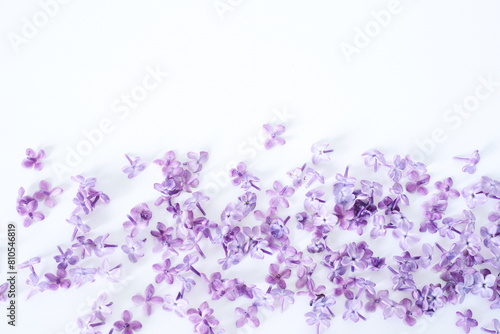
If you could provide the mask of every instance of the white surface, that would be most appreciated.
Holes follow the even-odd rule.
[[[477,181],[482,174],[498,178],[500,85],[465,118],[447,111],[474,96],[484,77],[500,82],[500,4],[495,1],[402,1],[387,25],[348,61],[340,46],[353,42],[358,30],[376,23],[372,12],[390,9],[390,1],[222,1],[234,5],[220,17],[213,5],[218,1],[70,1],[59,8],[45,25],[15,49],[10,41],[13,33],[21,35],[24,24],[42,11],[38,1],[0,0],[0,61],[2,170],[0,199],[4,224],[12,220],[18,224],[18,263],[37,255],[46,258],[37,268],[40,274],[54,268],[51,257],[57,254],[56,245],[68,247],[72,229],[64,222],[72,210],[71,200],[76,189],[68,175],[97,176],[97,186],[112,198],[111,203],[93,213],[89,222],[96,236],[110,231],[112,242],[121,244],[125,234],[120,227],[131,207],[143,201],[151,205],[156,196],[151,184],[162,179],[158,168],[153,166],[131,181],[120,171],[126,162],[123,153],[140,156],[149,163],[171,148],[182,158],[189,151],[208,150],[211,157],[201,175],[201,184],[210,184],[214,198],[208,211],[216,220],[227,201],[236,199],[240,192],[230,186],[217,190],[217,179],[229,162],[246,161],[262,180],[262,188],[271,188],[274,178],[289,182],[284,172],[310,159],[309,146],[318,141],[329,141],[335,150],[330,164],[323,167],[330,178],[351,164],[352,175],[360,179],[373,176],[358,157],[366,150],[377,147],[390,159],[395,154],[417,154],[428,164],[434,181],[453,175],[459,188]],[[125,286],[118,289],[101,280],[78,289],[38,294],[26,302],[25,272],[19,275],[18,327],[11,333],[63,333],[75,321],[88,299],[96,297],[101,289],[111,290],[114,313],[104,331],[128,308],[144,324],[141,333],[158,333],[162,325],[172,334],[192,331],[189,321],[157,309],[149,319],[129,300],[155,278],[150,265],[159,261],[155,255],[133,265],[118,251],[112,256],[124,265]],[[493,315],[481,299],[470,296],[465,305],[447,307],[431,318],[422,318],[415,328],[407,328],[397,317],[383,322],[381,313],[370,314],[368,322],[355,324],[341,320],[343,302],[339,301],[330,332],[415,333],[463,332],[455,326],[455,311],[473,307],[480,326],[489,327]],[[32,193],[42,178],[65,189],[53,211],[44,209],[47,219],[26,229],[14,208],[18,187],[23,186]],[[315,332],[304,323],[308,300],[300,298],[283,313],[259,314],[262,324],[254,333],[286,332],[293,333]],[[54,170],[55,163],[67,164],[68,150],[77,148],[86,139],[84,132],[97,128],[109,118],[113,126],[74,169],[60,176]],[[268,152],[252,146],[264,123],[273,122],[286,113],[286,146]],[[119,100],[139,87],[152,68],[170,73],[128,114]],[[26,147],[44,148],[48,154],[46,168],[40,172],[20,168]],[[249,301],[240,299],[236,303],[210,302],[227,333],[234,333],[234,307]],[[483,157],[473,177],[461,174],[460,165],[450,160],[452,156],[469,154],[478,148]],[[261,285],[269,262],[248,262],[229,270],[224,277],[254,279],[254,267],[262,268]],[[425,154],[417,144],[437,131],[442,141]],[[5,271],[5,240],[2,244],[1,277]],[[168,221],[158,209],[152,221]],[[264,208],[268,200],[262,194],[258,206]],[[215,270],[206,262],[199,269]],[[295,199],[295,208],[303,201]],[[206,288],[199,282],[200,293]],[[254,331],[246,327],[241,333]]]

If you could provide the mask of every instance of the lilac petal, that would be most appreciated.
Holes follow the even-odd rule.
[[[130,328],[135,331],[135,330],[139,330],[142,328],[142,324],[139,321],[135,320],[130,323]]]

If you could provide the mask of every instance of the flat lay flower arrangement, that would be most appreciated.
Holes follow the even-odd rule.
[[[158,260],[150,269],[156,274],[154,281],[144,283],[144,289],[130,296],[128,305],[118,305],[105,292],[96,299],[88,314],[76,320],[81,333],[131,333],[148,330],[144,320],[162,311],[191,323],[195,333],[225,333],[224,325],[260,327],[264,311],[284,312],[289,304],[302,303],[308,308],[303,320],[317,333],[326,332],[338,321],[360,322],[375,316],[413,326],[423,317],[430,317],[449,305],[463,305],[467,298],[479,298],[493,310],[500,308],[500,182],[491,177],[473,175],[480,160],[479,151],[456,158],[456,170],[450,172],[468,174],[470,182],[464,189],[455,188],[453,176],[434,181],[423,162],[414,161],[409,155],[399,155],[389,158],[376,149],[363,153],[360,160],[351,164],[365,164],[364,175],[352,175],[348,166],[338,173],[333,163],[334,152],[328,143],[316,143],[302,165],[286,168],[286,182],[266,180],[266,175],[255,175],[243,161],[229,171],[234,197],[217,216],[209,216],[206,211],[212,199],[199,190],[203,168],[209,157],[207,152],[181,154],[169,151],[150,166],[138,157],[125,156],[128,163],[121,172],[125,182],[136,177],[146,168],[157,168],[158,182],[151,185],[159,197],[152,203],[146,203],[137,198],[137,205],[123,213],[125,238],[119,238],[110,233],[95,236],[92,212],[105,209],[112,199],[98,185],[98,180],[89,176],[75,175],[71,178],[78,189],[74,195],[72,211],[66,221],[73,228],[67,240],[58,240],[52,257],[32,257],[17,266],[27,275],[28,299],[37,294],[37,298],[44,298],[103,279],[118,283],[124,272],[133,271],[136,263],[151,257]],[[22,186],[19,190],[16,209],[25,228],[41,223],[58,207],[57,198],[64,190],[40,179],[38,191],[28,195]],[[500,322],[492,317],[489,323],[479,324],[472,309],[464,307],[456,316],[456,325],[466,333],[476,326],[489,333],[500,333]],[[242,262],[269,260],[269,266],[258,266],[260,281],[226,275],[228,268],[237,268]],[[265,124],[264,129],[269,136],[264,145],[265,149],[286,150],[285,126]],[[21,167],[42,170],[46,152],[28,149]],[[213,305],[218,299],[234,305],[232,313],[221,315]],[[372,244],[384,240],[392,246],[390,254],[378,254]],[[191,296],[196,286],[206,293],[203,302],[193,305]],[[37,267],[41,261],[51,263],[51,272],[40,272]],[[0,285],[0,301],[6,301],[7,283]],[[108,255],[121,253],[121,263],[110,263]],[[200,269],[208,260],[215,264],[210,271]],[[487,219],[475,219],[479,210],[487,211]],[[212,249],[221,250],[225,256],[214,259]],[[154,215],[150,206],[161,208],[163,215]],[[146,251],[146,244],[152,245],[152,252]],[[452,205],[461,209],[449,212]]]

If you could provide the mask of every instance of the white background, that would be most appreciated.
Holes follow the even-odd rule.
[[[139,155],[148,163],[172,148],[183,160],[187,151],[207,150],[211,157],[200,177],[213,199],[208,210],[216,220],[227,201],[235,199],[240,193],[225,183],[223,174],[231,162],[246,161],[261,179],[263,188],[271,187],[273,178],[289,182],[284,172],[309,160],[311,143],[327,140],[335,150],[327,173],[329,180],[349,164],[359,179],[373,175],[362,164],[361,153],[375,147],[391,158],[394,154],[412,154],[428,164],[435,181],[447,175],[456,177],[459,188],[479,180],[481,174],[498,178],[500,86],[464,117],[448,112],[454,105],[472,99],[483,77],[500,81],[500,4],[496,1],[395,1],[397,10],[387,18],[386,26],[377,25],[374,14],[392,8],[389,1],[128,1],[70,1],[59,6],[45,23],[38,1],[0,0],[0,92],[2,164],[0,201],[3,221],[18,223],[18,262],[37,256],[45,258],[37,268],[39,274],[53,270],[57,244],[67,248],[72,230],[64,220],[70,215],[75,188],[68,176],[79,174],[98,177],[98,187],[110,195],[112,203],[96,211],[90,222],[95,236],[109,232],[111,242],[121,244],[125,235],[120,226],[131,207],[143,201],[151,205],[156,195],[151,183],[162,181],[159,169],[151,166],[134,180],[127,180],[120,168],[126,164],[123,154]],[[116,263],[124,263],[125,286],[119,289],[100,279],[81,288],[36,295],[24,302],[28,290],[24,283],[27,272],[19,274],[18,327],[12,333],[63,333],[80,314],[78,308],[102,289],[112,290],[113,315],[104,331],[128,308],[143,324],[143,333],[184,333],[192,330],[189,321],[157,309],[149,319],[129,300],[155,278],[149,264],[159,261],[154,257],[132,266],[119,250],[113,255]],[[465,305],[447,307],[431,319],[421,320],[415,328],[406,328],[397,317],[383,322],[381,313],[370,314],[368,322],[355,324],[341,320],[343,302],[339,302],[337,314],[328,333],[352,331],[378,333],[462,332],[454,326],[456,310],[465,310]],[[66,189],[54,210],[41,207],[48,218],[26,229],[15,210],[16,191],[21,185],[33,194],[41,178]],[[264,316],[256,333],[280,332],[299,333],[315,331],[304,323],[308,300],[298,298],[294,306]],[[141,85],[150,68],[170,73],[130,113],[115,112],[121,98]],[[252,145],[261,142],[262,123],[286,123],[286,145],[268,152]],[[99,127],[100,122],[112,122],[112,128],[92,145],[87,155],[72,167],[67,167],[68,152],[84,144],[85,134]],[[26,147],[47,151],[46,168],[40,172],[20,168]],[[476,175],[463,175],[452,156],[466,156],[476,149],[483,155]],[[216,314],[229,334],[235,331],[234,303],[214,303]],[[480,325],[488,327],[493,316],[482,299],[472,297],[466,301],[474,310]],[[249,262],[225,274],[252,280],[256,264],[262,270],[261,281],[269,262]],[[359,31],[381,28],[360,45]],[[341,50],[346,44],[362,46],[349,58]],[[1,239],[1,274],[5,273],[5,239]],[[27,36],[27,23],[37,21],[39,26]],[[155,210],[154,223],[164,217],[164,210]],[[199,264],[209,272],[221,269]],[[67,174],[55,171],[66,164]],[[428,141],[436,131],[438,143]],[[266,200],[263,196],[259,207],[265,208]]]

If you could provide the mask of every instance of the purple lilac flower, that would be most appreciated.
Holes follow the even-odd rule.
[[[126,230],[131,230],[130,236],[135,237],[138,233],[141,230],[148,226],[150,221],[152,217],[152,214],[147,204],[146,203],[142,203],[130,210],[130,215],[127,214],[128,220],[122,224]]]
[[[316,165],[320,163],[322,161],[328,161],[330,160],[330,156],[326,154],[333,152],[333,149],[328,149],[329,143],[317,143],[313,145],[312,144],[311,151],[313,153],[312,160],[313,164]]]
[[[121,248],[128,256],[129,260],[133,263],[136,263],[138,259],[139,258],[144,256],[144,254],[141,250],[144,246],[145,241],[146,239],[135,241],[132,237],[128,236],[126,238],[126,245],[122,245]]]
[[[200,210],[203,215],[205,215],[205,212],[202,207],[200,203],[208,201],[210,198],[199,191],[192,193],[192,197],[189,198],[184,202],[183,206],[185,210],[193,211],[196,207]]]
[[[46,206],[51,208],[55,206],[56,205],[56,201],[53,197],[57,196],[63,192],[63,188],[57,187],[50,189],[50,185],[47,181],[43,180],[39,183],[40,190],[36,192],[35,193],[33,197],[38,201],[43,201]]]
[[[76,287],[80,287],[83,284],[87,282],[91,282],[91,283],[95,281],[94,275],[98,272],[96,268],[86,268],[76,267],[74,268],[69,269],[69,274],[76,286]]]
[[[279,288],[284,289],[286,289],[286,284],[285,279],[289,278],[291,275],[291,270],[287,268],[280,272],[279,267],[278,265],[273,263],[274,264],[270,264],[269,269],[269,275],[265,278],[266,282],[272,285],[277,284]]]
[[[480,160],[479,150],[475,150],[472,154],[470,158],[456,157],[454,157],[454,159],[464,161],[466,162],[466,164],[462,169],[462,171],[467,173],[472,174],[476,171],[476,166]]]
[[[476,320],[472,318],[473,314],[471,310],[467,309],[465,313],[457,312],[456,313],[459,318],[460,319],[456,322],[456,326],[461,327],[462,327],[465,333],[469,333],[471,328],[476,326],[477,328],[478,324]]]
[[[180,297],[180,295],[176,298],[170,295],[166,295],[164,298],[164,303],[162,307],[165,310],[171,312],[171,311],[175,312],[177,316],[181,317],[185,317],[188,305],[188,301]]]
[[[38,276],[33,270],[26,281],[26,285],[31,286],[31,289],[26,298],[26,300],[30,298],[35,292],[40,291],[38,292],[43,292],[48,288],[49,284],[49,282],[45,281],[40,281]]]
[[[400,155],[396,155],[394,158],[394,164],[391,168],[388,173],[388,175],[394,182],[398,183],[401,179],[403,172],[406,168],[406,159],[402,158],[401,157]]]
[[[106,321],[104,320],[109,317],[112,313],[110,306],[114,303],[110,302],[105,301],[108,297],[106,292],[105,292],[101,294],[97,298],[92,305],[91,309],[96,318],[102,321]]]
[[[96,178],[86,178],[80,175],[76,175],[78,176],[72,176],[71,179],[75,182],[79,183],[79,188],[86,189],[88,189],[94,187],[96,182]]]
[[[451,188],[453,185],[453,181],[451,177],[447,177],[443,182],[439,181],[435,183],[435,188],[440,191],[447,196],[445,197],[454,199],[459,197],[460,193],[456,190]]]
[[[188,170],[193,173],[197,173],[201,171],[202,170],[202,166],[207,160],[208,162],[208,152],[202,151],[199,154],[194,152],[189,152],[187,155],[189,159],[192,159],[188,162],[184,164],[187,165]]]
[[[483,298],[489,299],[493,296],[494,292],[493,288],[496,282],[496,277],[491,274],[484,276],[480,272],[473,274],[474,280],[474,285],[472,286],[471,293],[475,295],[479,295]]]
[[[364,162],[367,167],[374,167],[374,172],[377,172],[379,164],[380,165],[386,165],[385,157],[384,156],[380,151],[373,149],[362,154],[362,157],[364,157]]]
[[[136,305],[140,305],[144,304],[143,309],[144,313],[148,316],[150,316],[151,315],[153,310],[153,306],[159,306],[163,304],[164,300],[163,298],[154,295],[155,290],[153,285],[151,284],[150,284],[146,287],[144,296],[139,294],[132,296],[132,300]]]
[[[80,333],[91,334],[101,334],[100,330],[96,332],[95,326],[96,327],[106,324],[105,323],[104,321],[96,322],[94,322],[99,320],[101,319],[97,319],[96,315],[94,313],[81,317],[77,319],[77,325],[80,330]]]
[[[403,319],[404,323],[408,325],[409,326],[414,326],[416,323],[416,318],[420,317],[423,314],[422,309],[417,306],[412,306],[412,302],[409,298],[404,298],[400,303],[400,305],[404,307],[396,310],[396,314],[399,318]]]
[[[68,289],[71,285],[71,280],[64,278],[68,275],[65,269],[58,269],[56,275],[49,273],[45,274],[45,276],[49,284],[46,289],[52,290],[54,291],[59,289],[59,287],[63,289]]]
[[[359,319],[366,320],[364,316],[359,313],[363,305],[362,301],[358,300],[347,300],[345,304],[346,310],[343,315],[343,319],[345,320],[349,319],[353,321],[358,323]]]
[[[284,303],[287,302],[291,304],[293,304],[295,300],[293,297],[294,296],[294,292],[290,290],[278,288],[271,289],[271,293],[273,297],[281,306],[281,312],[283,312],[284,308]]]
[[[430,177],[430,175],[426,174],[419,175],[416,173],[412,173],[409,177],[410,181],[406,185],[406,190],[410,193],[417,193],[420,195],[428,195],[428,190],[424,187],[429,183]]]
[[[36,211],[38,207],[38,203],[36,200],[32,200],[24,207],[18,207],[18,213],[22,216],[26,216],[23,222],[23,226],[28,227],[34,222],[36,222],[44,220],[45,218],[44,214],[38,211]]]
[[[388,290],[381,290],[379,291],[375,294],[373,294],[367,290],[366,291],[366,297],[368,301],[365,305],[365,310],[368,312],[375,312],[376,308],[378,307],[384,309],[385,307],[383,301],[388,298],[389,294]]]
[[[316,331],[317,334],[321,333],[319,329],[321,325],[322,326],[326,328],[330,328],[330,317],[322,313],[310,312],[309,312],[304,315],[309,318],[307,318],[306,323],[309,325],[316,325],[317,330]]]
[[[236,307],[235,311],[236,313],[239,317],[237,321],[236,322],[236,326],[237,328],[241,328],[244,324],[248,322],[251,327],[258,327],[260,324],[260,322],[256,315],[258,313],[258,309],[257,307],[252,305],[246,310],[242,308],[238,307]]]
[[[104,277],[108,280],[115,283],[119,281],[121,277],[121,264],[118,265],[112,268],[111,267],[107,258],[105,258],[102,263],[97,272],[100,276]]]
[[[34,257],[17,265],[18,270],[19,269],[30,268],[30,269],[33,274],[34,270],[34,264],[37,264],[41,262],[41,258],[39,257]]]
[[[123,334],[133,334],[133,332],[137,332],[138,331],[142,328],[142,324],[138,321],[136,320],[132,321],[132,314],[130,311],[126,310],[122,313],[122,320],[117,321],[113,324],[114,328],[115,329],[120,332],[123,332]]]
[[[68,265],[74,265],[79,261],[79,257],[77,256],[71,256],[73,255],[73,251],[71,249],[67,249],[65,253],[58,245],[57,247],[61,255],[56,255],[54,258],[55,260],[58,264],[58,269],[66,269]]]
[[[7,300],[7,295],[4,293],[8,290],[9,284],[9,282],[6,282],[1,285],[0,286],[0,302]]]
[[[481,179],[481,188],[483,192],[492,196],[500,197],[500,181],[491,179],[491,178],[486,176],[482,176]]]
[[[500,321],[497,319],[493,319],[493,322],[494,330],[487,329],[483,327],[481,329],[486,332],[488,333],[495,334],[500,334]]]
[[[78,232],[84,234],[88,233],[91,229],[89,226],[83,223],[81,218],[77,215],[72,215],[72,216],[69,220],[67,219],[65,220],[69,223],[75,226],[75,228],[73,232],[71,240],[74,240]]]
[[[281,146],[285,144],[286,143],[285,139],[277,136],[284,134],[285,130],[285,126],[283,125],[278,125],[274,127],[269,124],[264,124],[263,127],[265,131],[270,137],[271,138],[266,139],[264,146],[266,150],[268,150],[275,146],[276,144]]]
[[[295,191],[293,187],[284,186],[278,181],[274,181],[273,186],[273,190],[266,190],[266,194],[271,197],[270,202],[269,200],[269,205],[276,208],[281,205],[286,208],[290,207],[289,206],[289,201],[285,198],[293,195]]]
[[[195,332],[197,332],[200,334],[207,334],[211,331],[213,331],[212,328],[218,325],[219,321],[212,315],[214,311],[209,307],[208,302],[204,301],[198,309],[191,308],[187,311],[187,315],[190,322],[194,324],[195,328]]]
[[[169,284],[173,284],[175,276],[178,274],[178,269],[177,271],[176,267],[171,267],[171,260],[167,258],[164,262],[163,264],[154,264],[153,266],[153,270],[158,273],[158,274],[155,279],[156,283],[160,283],[164,281]]]
[[[126,153],[125,156],[129,162],[131,166],[126,166],[122,168],[122,170],[125,174],[129,174],[126,176],[130,179],[133,178],[138,175],[138,173],[142,171],[146,168],[146,164],[142,162],[142,160],[138,157],[136,157],[133,161]]]
[[[476,184],[476,185],[469,187],[464,188],[462,191],[462,196],[465,198],[467,206],[471,209],[475,209],[474,208],[479,205],[482,205],[487,202],[488,198],[487,197],[481,190],[480,184]]]
[[[26,150],[26,154],[27,158],[22,161],[21,165],[25,168],[33,168],[38,171],[42,170],[44,165],[42,161],[45,157],[45,152],[41,148],[36,154],[33,149],[29,148]]]

